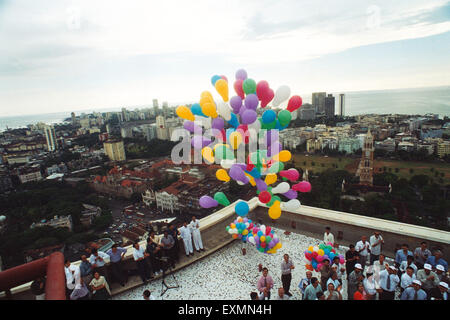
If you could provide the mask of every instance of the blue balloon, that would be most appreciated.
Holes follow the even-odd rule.
[[[262,122],[266,124],[272,123],[276,118],[276,113],[272,110],[269,109],[264,112],[262,116]]]
[[[211,82],[214,87],[216,82],[216,81],[222,78],[218,75],[214,75],[211,79]]]
[[[262,231],[258,231],[257,236],[258,234],[258,238],[259,237],[263,236],[263,232]]]
[[[324,251],[324,255],[325,255],[329,256],[330,252],[330,250],[329,249],[325,249]]]
[[[207,117],[207,116],[203,114],[201,106],[197,103],[194,103],[191,107],[191,112],[195,115],[204,116],[202,117]]]
[[[237,117],[236,114],[232,113],[231,114],[231,118],[228,122],[229,124],[235,128],[237,128],[239,126],[239,122]]]
[[[242,201],[241,201],[236,204],[235,209],[236,213],[240,216],[244,216],[248,214],[249,210],[249,206],[246,202]]]

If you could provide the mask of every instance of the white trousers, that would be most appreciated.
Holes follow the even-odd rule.
[[[192,238],[190,237],[187,239],[183,239],[185,251],[187,256],[188,255],[190,255],[188,254],[193,253]]]
[[[198,229],[197,229],[193,231],[193,237],[195,248],[197,251],[201,249],[203,249],[203,245],[200,232]]]

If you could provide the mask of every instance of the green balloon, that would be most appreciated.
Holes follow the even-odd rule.
[[[278,173],[280,171],[284,170],[284,163],[282,162],[280,162],[276,161],[278,162],[274,162],[268,170],[268,173]]]
[[[278,113],[278,119],[281,126],[283,127],[287,125],[288,125],[292,118],[291,112],[290,112],[287,110],[283,110]]]
[[[230,201],[227,199],[226,195],[222,192],[216,192],[214,195],[214,200],[215,200],[220,204],[224,206],[228,206],[230,205]]]
[[[244,79],[243,86],[243,91],[246,93],[244,94],[249,94],[256,93],[256,84],[255,80],[249,78],[245,80]]]
[[[266,238],[266,243],[270,243],[272,239],[271,236],[266,236],[265,240]]]
[[[276,200],[277,202],[277,200],[281,202],[281,201],[280,197],[276,196],[272,196],[271,200],[268,204],[267,202],[267,206],[271,207]]]
[[[226,146],[220,146],[215,149],[214,156],[220,160],[228,159],[229,160],[233,160],[234,158],[234,154],[232,150],[231,150]]]
[[[276,127],[277,121],[275,120],[271,123],[267,124],[267,129],[272,130],[270,129],[275,129]]]

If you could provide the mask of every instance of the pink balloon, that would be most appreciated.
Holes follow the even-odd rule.
[[[241,79],[237,79],[234,83],[234,88],[239,97],[241,97],[241,99],[245,99],[245,93],[244,93],[242,85],[243,85],[243,80]]]
[[[299,176],[299,172],[294,168],[290,168],[292,169],[280,171],[280,176],[284,177],[292,181],[294,181],[298,180]]]
[[[266,95],[268,90],[270,89],[269,86],[268,82],[264,80],[262,80],[257,83],[256,92],[257,95],[259,100],[262,101],[264,96]]]
[[[307,181],[302,181],[292,186],[292,189],[297,191],[304,192],[310,192],[311,190],[311,184]]]
[[[316,258],[316,259],[318,262],[322,262],[324,258],[323,256],[318,255]]]
[[[220,77],[226,81],[227,83],[228,81],[228,80],[226,76],[222,75]]]

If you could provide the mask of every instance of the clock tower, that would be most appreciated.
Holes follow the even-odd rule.
[[[362,151],[362,156],[356,174],[360,179],[360,185],[366,185],[373,186],[373,170],[374,148],[374,144],[373,137],[369,129],[367,134],[364,140]]]

